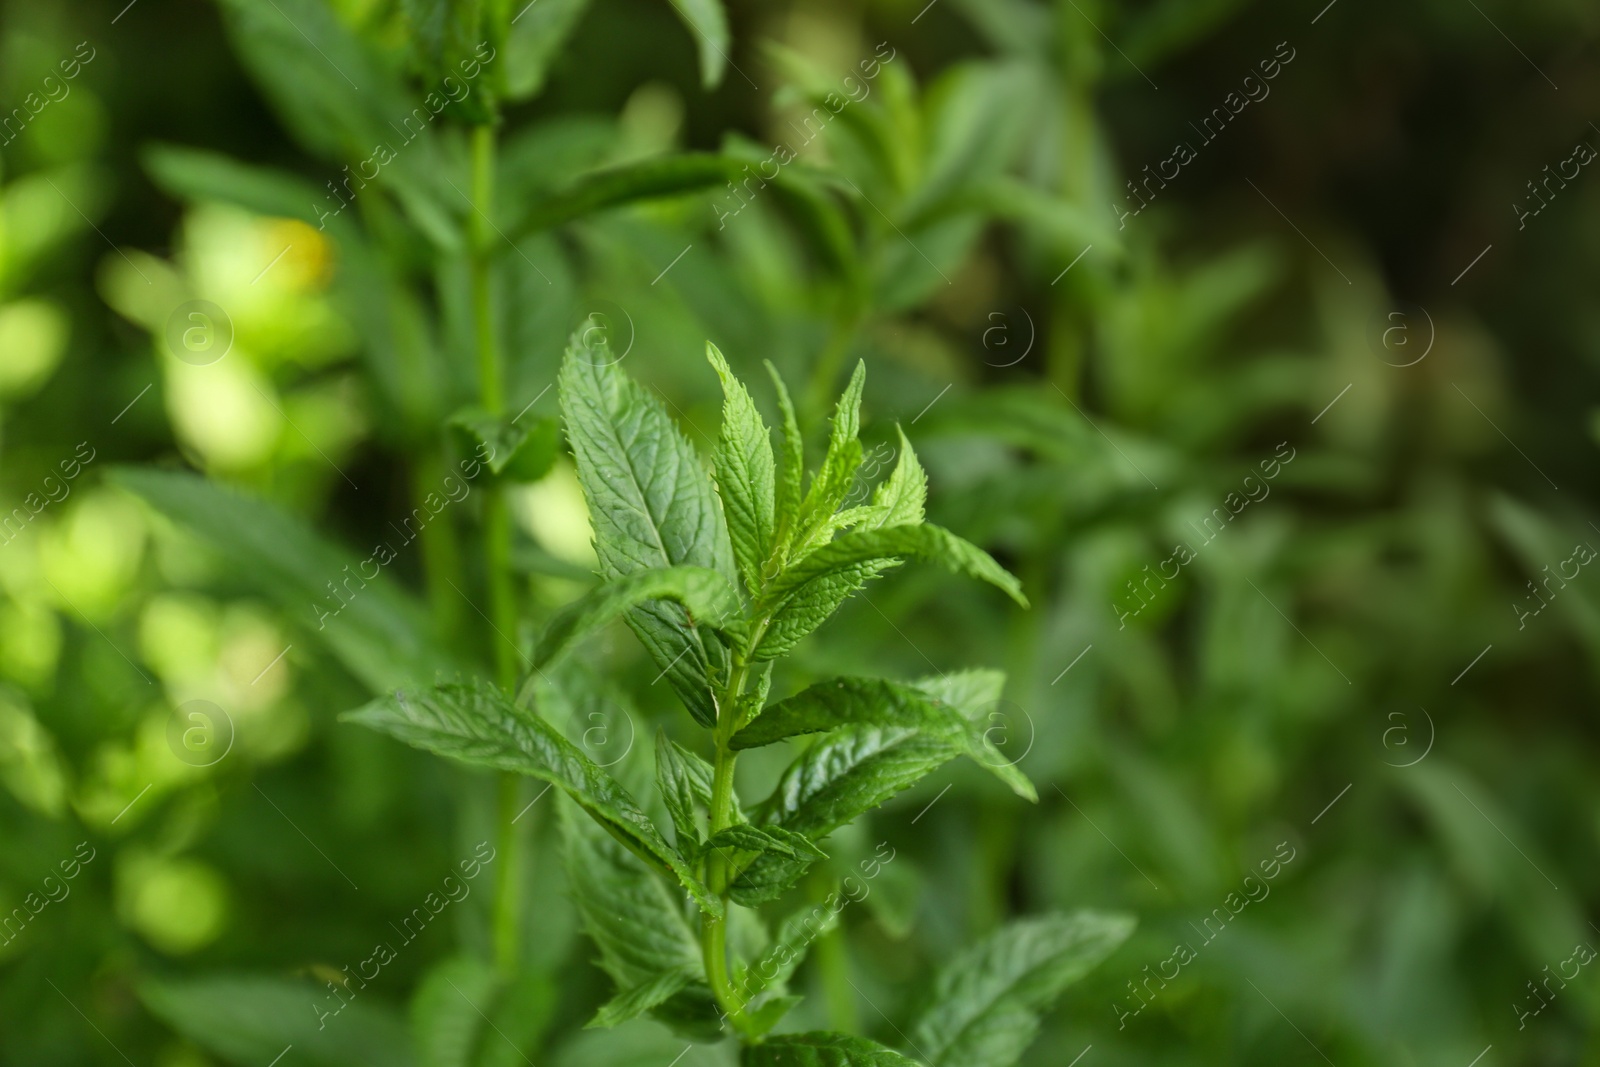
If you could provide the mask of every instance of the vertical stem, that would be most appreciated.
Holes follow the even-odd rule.
[[[709,832],[713,835],[732,824],[733,781],[736,755],[728,745],[737,724],[738,705],[746,680],[748,666],[741,653],[736,652],[731,666],[729,683],[719,704],[715,732],[715,752]],[[716,1000],[736,1029],[743,1031],[748,1023],[743,1012],[744,999],[730,984],[727,968],[725,919],[702,914],[701,945],[707,979]],[[707,863],[708,888],[722,900],[725,911],[728,906],[728,871],[725,855],[713,849]]]
[[[491,125],[477,125],[471,131],[471,173],[472,211],[469,221],[469,263],[481,404],[491,416],[503,416],[505,407],[503,377],[494,324],[491,279],[491,220],[494,207],[495,130]],[[486,486],[483,516],[485,564],[490,603],[491,635],[497,682],[508,693],[514,690],[517,681],[516,608],[510,569],[510,524],[503,488],[491,476]],[[506,771],[499,777],[497,831],[500,866],[497,871],[493,915],[493,943],[497,967],[506,975],[516,972],[521,946],[522,843],[514,826],[521,794],[521,778]]]

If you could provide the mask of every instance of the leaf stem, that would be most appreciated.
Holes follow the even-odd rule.
[[[471,214],[469,218],[469,262],[480,402],[490,416],[501,417],[505,409],[503,375],[493,316],[490,238],[493,207],[496,138],[494,126],[486,124],[471,129]],[[488,588],[496,680],[508,694],[514,691],[517,679],[516,604],[510,569],[510,521],[503,488],[491,475],[484,492],[483,527],[485,562]],[[521,945],[521,887],[524,848],[514,825],[521,796],[521,777],[503,771],[498,784],[497,837],[501,865],[497,871],[493,917],[493,943],[497,968],[506,976],[517,971]]]

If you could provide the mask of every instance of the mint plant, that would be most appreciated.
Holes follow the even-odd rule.
[[[534,777],[560,788],[576,805],[564,821],[574,897],[617,992],[590,1023],[608,1027],[648,1013],[693,1039],[736,1038],[750,1067],[927,1064],[998,1067],[1016,1062],[1036,1031],[1038,1012],[1129,935],[1131,919],[1090,913],[1020,921],[968,950],[939,975],[898,1051],[858,1035],[831,1031],[773,1033],[798,1000],[788,985],[816,929],[802,911],[774,924],[766,916],[827,854],[828,838],[957,756],[972,758],[1027,800],[1037,800],[1032,784],[985,737],[981,709],[998,698],[1005,677],[991,670],[969,670],[930,679],[829,678],[769,704],[773,666],[868,581],[907,560],[923,560],[989,583],[1026,607],[1019,582],[983,550],[923,518],[928,479],[902,432],[897,463],[864,504],[845,506],[863,459],[858,433],[865,366],[859,363],[835,409],[825,456],[807,482],[799,421],[782,380],[769,364],[782,422],[778,449],[751,395],[714,345],[707,352],[726,399],[709,471],[660,401],[621,371],[598,330],[575,333],[559,377],[563,420],[591,515],[601,585],[554,616],[534,646],[527,674],[515,696],[487,681],[459,681],[397,691],[345,716],[423,749],[466,763]],[[704,736],[699,752],[657,734],[654,781],[671,834],[621,782],[566,738],[552,714],[560,703],[559,666],[580,642],[620,618],[635,634]],[[735,765],[741,752],[789,741],[802,750],[748,807],[735,790]]]

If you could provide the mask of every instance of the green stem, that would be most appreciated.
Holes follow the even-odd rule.
[[[738,708],[748,674],[748,665],[742,653],[735,651],[729,680],[718,709],[718,719],[714,733],[715,749],[709,832],[714,835],[732,824],[734,771],[737,755],[728,745],[737,726]],[[737,1031],[748,1034],[749,1019],[744,1014],[744,998],[732,987],[727,970],[726,919],[702,914],[701,947],[708,983],[717,1002]],[[719,850],[712,850],[707,863],[707,880],[709,889],[722,899],[725,914],[729,906],[727,860]]]
[[[471,131],[471,186],[472,212],[469,218],[469,264],[481,406],[493,417],[503,416],[505,407],[503,375],[495,331],[492,297],[491,217],[494,209],[495,131],[491,125],[478,125]],[[486,576],[490,605],[491,635],[497,683],[508,693],[514,692],[517,680],[516,603],[510,568],[510,521],[503,489],[491,476],[485,487],[483,526]],[[499,860],[493,916],[493,942],[497,967],[507,976],[517,971],[521,947],[521,890],[524,848],[514,825],[521,796],[521,778],[506,771],[499,779],[497,825]]]

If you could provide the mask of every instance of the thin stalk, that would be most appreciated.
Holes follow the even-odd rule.
[[[710,809],[710,833],[714,835],[731,825],[734,770],[737,756],[728,745],[736,724],[738,701],[744,687],[747,668],[741,655],[736,654],[729,683],[718,711],[718,719],[714,733],[715,743],[714,771]],[[708,982],[718,1003],[737,1028],[741,1028],[742,1000],[732,988],[727,971],[726,936],[725,919],[704,914],[702,918],[701,945]],[[728,872],[726,856],[714,849],[708,858],[707,877],[709,889],[722,899],[725,912],[728,905]]]
[[[480,124],[471,131],[471,214],[469,220],[469,265],[481,406],[492,416],[501,417],[505,409],[503,375],[494,326],[491,278],[491,242],[496,144],[494,127]],[[483,526],[486,578],[489,592],[491,635],[497,682],[508,694],[514,691],[517,682],[516,609],[510,565],[510,521],[502,486],[490,478],[484,491]],[[498,790],[497,833],[499,859],[493,913],[493,942],[497,967],[508,976],[517,970],[521,946],[521,892],[524,848],[514,825],[521,796],[521,778],[506,771],[500,777]]]

